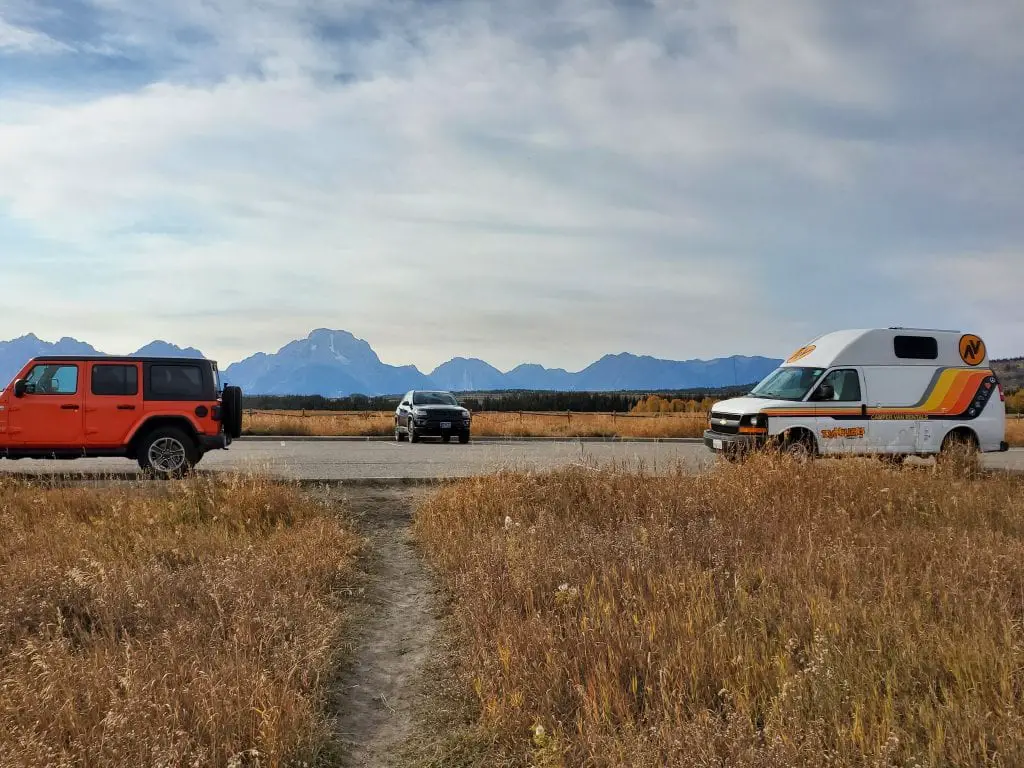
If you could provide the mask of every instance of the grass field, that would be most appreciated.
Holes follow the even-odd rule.
[[[1024,446],[1024,418],[1018,417],[1008,418],[1006,431],[1007,439],[1011,446],[1021,447]]]
[[[533,414],[482,412],[474,415],[473,432],[475,436],[614,437],[701,437],[707,425],[707,413],[674,413],[635,415],[581,413]],[[263,411],[245,413],[244,434],[256,435],[309,436],[321,435],[384,436],[393,434],[394,420],[391,412],[310,412]],[[1013,446],[1024,446],[1024,419],[1010,417],[1007,421],[1007,439]]]
[[[1024,479],[1005,476],[971,479],[953,469],[887,469],[870,460],[793,465],[762,458],[700,476],[661,477],[578,468],[547,474],[510,474],[467,480],[426,502],[418,512],[414,530],[452,592],[460,649],[455,667],[478,724],[450,733],[438,765],[521,766],[869,766],[1022,765],[1024,755]]]
[[[654,437],[700,437],[707,425],[707,415],[678,413],[636,415],[577,413],[523,413],[479,412],[473,416],[473,434],[477,436],[545,436],[550,437],[609,436]],[[369,412],[262,412],[245,413],[244,428],[245,434],[264,435],[348,435],[359,436],[392,435],[394,427],[393,413]]]
[[[56,488],[0,479],[0,756],[0,764],[14,766],[122,765],[127,766],[266,766],[311,764],[329,748],[331,737],[322,707],[344,620],[336,589],[351,576],[360,542],[336,518],[290,489],[253,476],[220,480],[198,479],[151,488],[145,486]]]

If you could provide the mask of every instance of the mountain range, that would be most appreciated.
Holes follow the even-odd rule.
[[[9,341],[0,342],[0,387],[5,387],[21,369],[27,361],[35,357],[46,355],[94,356],[103,354],[87,343],[69,337],[65,337],[56,342],[48,342],[40,339],[32,333]],[[182,348],[164,341],[154,341],[135,352],[132,356],[148,357],[203,357],[201,352],[193,348]]]
[[[304,339],[290,342],[275,353],[257,353],[222,370],[224,382],[240,386],[246,393],[267,395],[318,394],[333,398],[356,393],[370,395],[400,394],[412,389],[434,388],[454,391],[523,390],[578,391],[660,390],[708,388],[747,384],[757,381],[780,364],[778,359],[736,356],[711,360],[672,361],[624,353],[605,356],[578,373],[528,363],[504,372],[480,359],[455,357],[426,375],[414,366],[394,366],[383,363],[368,343],[346,331],[317,329]],[[103,354],[87,343],[65,337],[51,344],[31,334],[0,344],[0,380],[8,383],[29,358],[48,354],[85,355]],[[155,341],[132,354],[142,356],[204,357],[198,349],[178,347],[165,341]]]
[[[462,392],[517,389],[567,391],[663,390],[748,384],[759,380],[782,361],[760,357],[734,357],[708,361],[671,361],[625,354],[608,355],[578,373],[528,364],[503,372],[485,361],[473,358],[453,358],[426,375],[413,366],[394,366],[383,363],[368,343],[346,331],[317,329],[304,339],[291,342],[274,354],[259,353],[228,367],[222,374],[225,381],[241,387],[246,393],[267,395],[314,394],[335,397],[357,393],[369,395],[401,394],[411,389],[432,388]]]

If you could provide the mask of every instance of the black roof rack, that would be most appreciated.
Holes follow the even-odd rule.
[[[84,362],[117,363],[137,362],[152,363],[161,363],[206,364],[215,363],[215,361],[205,358],[161,357],[112,356],[86,355],[82,356],[68,355],[39,355],[33,358],[30,362]]]

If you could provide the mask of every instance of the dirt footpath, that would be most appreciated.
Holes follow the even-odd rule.
[[[350,651],[332,699],[337,716],[336,730],[346,768],[400,765],[398,753],[413,733],[417,713],[424,710],[427,699],[425,673],[440,642],[442,597],[411,538],[412,514],[416,501],[429,491],[388,488],[341,490],[347,515],[370,543],[363,567],[364,577],[352,624],[355,629],[349,640]]]

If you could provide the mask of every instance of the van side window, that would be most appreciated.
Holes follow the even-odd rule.
[[[812,397],[813,401],[846,402],[858,402],[862,400],[860,383],[857,371],[850,369],[843,369],[830,372],[822,381]]]
[[[925,336],[894,336],[894,353],[897,358],[905,359],[934,360],[938,358],[938,343],[936,338]]]

